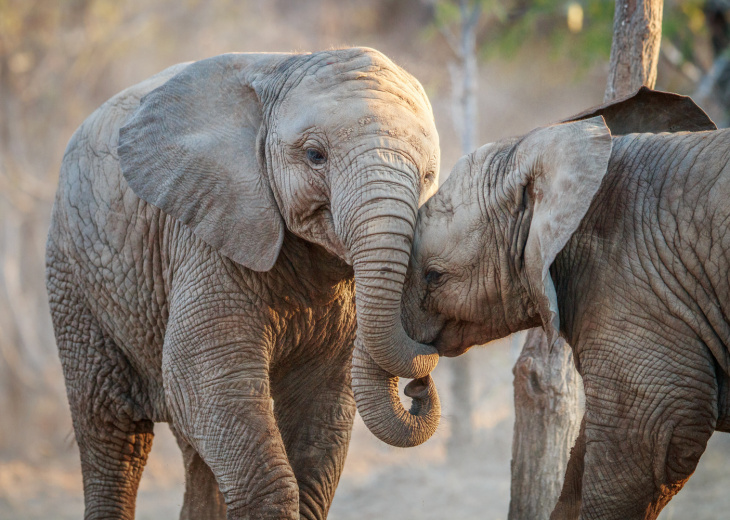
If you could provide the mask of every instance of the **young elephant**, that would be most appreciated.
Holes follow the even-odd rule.
[[[438,140],[430,105],[418,81],[372,49],[346,49],[309,54],[231,54],[173,67],[109,100],[82,125],[70,142],[63,161],[47,247],[47,281],[51,310],[82,464],[87,519],[133,519],[136,491],[153,438],[153,422],[169,422],[183,451],[188,476],[182,518],[325,518],[346,457],[355,407],[349,379],[356,323],[362,370],[353,374],[354,395],[385,441],[398,445],[414,445],[428,438],[438,422],[439,405],[420,406],[418,392],[413,416],[382,391],[397,392],[367,378],[371,372],[426,377],[439,357],[433,348],[416,344],[405,335],[400,319],[400,300],[419,203],[435,190],[439,160]]]
[[[471,347],[541,324],[553,342],[560,332],[570,344],[585,386],[586,410],[579,437],[572,451],[561,496],[552,519],[653,519],[692,474],[713,430],[730,431],[728,396],[730,364],[730,235],[727,224],[730,219],[730,130],[674,133],[638,133],[612,137],[601,114],[616,133],[714,129],[714,124],[689,100],[644,90],[633,98],[579,116],[582,120],[541,128],[524,136],[486,145],[460,160],[438,193],[421,208],[404,300],[404,322],[411,337],[436,347],[442,355],[457,356]]]

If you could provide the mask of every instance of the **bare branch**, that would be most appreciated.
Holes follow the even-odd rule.
[[[474,2],[473,8],[471,12],[468,16],[466,20],[465,27],[474,28],[477,24],[481,16],[482,12],[482,7],[480,3]]]
[[[729,60],[727,55],[721,54],[714,62],[712,67],[708,73],[699,81],[693,97],[699,102],[704,102],[710,98],[716,88],[721,75],[725,71],[728,66]]]

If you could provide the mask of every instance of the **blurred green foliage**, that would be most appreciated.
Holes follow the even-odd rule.
[[[707,39],[709,35],[705,15],[703,8],[708,2],[704,0],[674,0],[665,2],[664,18],[662,26],[663,38],[669,39],[681,53],[685,61],[697,62],[697,42],[701,39]]]
[[[578,73],[599,61],[607,61],[610,53],[613,30],[614,2],[606,0],[470,0],[468,5],[481,4],[482,16],[479,29],[480,39],[480,54],[483,59],[511,59],[524,48],[544,47],[552,58],[567,58],[575,63]],[[670,40],[681,52],[686,61],[697,61],[697,42],[708,39],[708,32],[703,8],[708,0],[664,0],[663,38]],[[454,31],[460,22],[459,0],[437,0],[434,4],[434,28],[443,31]]]
[[[482,47],[484,57],[502,56],[510,59],[525,45],[545,45],[553,58],[564,57],[576,62],[581,68],[594,63],[596,59],[607,59],[609,55],[612,35],[613,3],[602,0],[584,0],[580,2],[566,2],[562,0],[537,0],[533,2],[518,1],[512,2],[511,8],[506,15],[494,16],[488,25],[487,34]],[[574,32],[568,29],[568,13],[571,6],[578,6],[582,15],[581,27]]]

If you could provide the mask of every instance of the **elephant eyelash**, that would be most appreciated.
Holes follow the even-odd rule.
[[[424,181],[427,183],[432,184],[436,182],[436,179],[438,167],[438,162],[436,156],[432,156],[429,161],[426,169],[426,173],[424,176]]]
[[[327,152],[328,147],[321,142],[324,140],[319,137],[315,136],[310,133],[307,133],[295,144],[295,148],[299,149],[302,154],[305,161],[312,167],[316,169],[320,169],[328,162],[329,158]]]
[[[437,286],[443,277],[443,273],[438,271],[432,270],[426,271],[425,277],[427,284],[433,286]]]

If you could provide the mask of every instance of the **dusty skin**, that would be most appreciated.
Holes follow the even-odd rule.
[[[730,267],[727,199],[730,194],[729,130],[719,130],[706,118],[706,131],[683,131],[682,124],[704,114],[694,106],[677,107],[675,121],[658,120],[658,128],[640,128],[646,132],[612,136],[601,114],[589,111],[584,119],[536,129],[527,135],[483,146],[460,160],[439,192],[421,209],[406,293],[405,325],[417,340],[435,345],[444,355],[460,355],[474,344],[487,342],[526,328],[542,325],[551,339],[560,332],[572,346],[585,389],[585,416],[568,465],[564,487],[552,519],[654,519],[691,476],[713,431],[730,431],[730,411],[727,404],[730,332],[730,286],[725,275]],[[608,118],[619,132],[630,131],[637,121],[628,120],[622,129]],[[646,111],[635,111],[639,123]]]
[[[172,9],[160,9],[155,2],[133,1],[118,7],[125,15],[127,29],[134,29],[130,45],[118,46],[118,29],[100,32],[97,23],[86,24],[86,35],[78,33],[80,26],[62,27],[61,38],[48,40],[49,54],[40,64],[56,64],[32,77],[49,78],[17,93],[33,102],[28,128],[17,127],[12,133],[22,150],[19,158],[24,165],[19,189],[4,192],[2,207],[4,223],[14,222],[22,242],[19,251],[12,251],[13,237],[5,227],[4,262],[18,262],[24,275],[19,281],[23,299],[3,294],[5,305],[14,312],[3,315],[4,332],[14,336],[13,315],[26,318],[18,323],[39,333],[38,342],[27,345],[44,354],[42,371],[31,366],[33,385],[50,381],[53,389],[43,401],[21,401],[24,414],[11,420],[4,414],[3,431],[21,446],[5,447],[1,464],[0,518],[81,518],[83,513],[79,459],[74,443],[62,375],[47,307],[42,254],[60,162],[66,143],[79,123],[111,95],[174,63],[207,57],[237,49],[270,49],[280,51],[296,49],[328,49],[348,42],[375,46],[418,77],[428,91],[439,131],[444,176],[462,153],[452,123],[451,84],[442,72],[452,56],[440,39],[422,39],[423,18],[406,10],[424,2],[315,2],[288,2],[289,9],[279,9],[280,1],[229,2],[225,1],[168,3]],[[600,101],[605,89],[605,66],[601,63],[576,79],[573,64],[565,58],[556,62],[544,47],[529,47],[524,55],[504,60],[497,58],[479,62],[479,142],[489,142],[552,122]],[[420,456],[414,452],[398,450],[376,452],[404,463],[396,470],[379,457],[368,472],[355,472],[370,484],[350,480],[350,464],[359,464],[358,452],[371,450],[369,434],[356,424],[345,468],[329,517],[349,512],[343,497],[355,498],[351,504],[384,517],[476,518],[481,508],[485,518],[504,518],[507,506],[503,490],[491,480],[481,485],[473,479],[491,472],[467,472],[460,484],[458,470],[441,475],[441,461],[429,473],[429,483],[445,480],[444,493],[415,476],[410,461]],[[158,425],[148,466],[143,475],[138,503],[138,518],[177,518],[182,498],[183,475],[177,446],[164,425]],[[722,450],[703,455],[699,469],[662,515],[683,500],[696,480],[708,474],[694,508],[676,509],[673,518],[715,519],[729,509],[717,484],[728,480],[729,472],[701,473],[709,460],[719,463]],[[475,399],[485,399],[481,386],[498,378],[505,384],[504,403],[509,406],[510,362],[477,364],[474,375]],[[443,359],[434,374],[443,398],[442,426],[425,448],[447,437],[451,414],[448,384],[450,361]],[[23,213],[25,181],[38,179],[47,195],[35,202],[29,215]],[[504,444],[474,452],[475,459],[485,456],[484,466],[492,466],[492,451],[509,452],[509,425],[503,425]],[[73,47],[83,43],[83,61],[92,68],[68,66],[78,58]],[[371,13],[384,4],[389,10],[383,27]],[[482,425],[482,409],[476,436],[492,438],[492,428]],[[665,87],[677,80],[665,69],[658,80]],[[502,456],[499,478],[506,479],[510,460]],[[98,2],[83,2],[84,10],[94,16]],[[170,464],[159,464],[169,440]],[[34,101],[49,97],[62,101],[51,106]],[[35,20],[31,7],[22,2],[17,5]],[[138,36],[140,20],[153,19]],[[393,493],[394,483],[403,482],[403,493]],[[14,425],[20,418],[27,425],[21,433]],[[472,351],[468,357],[470,362],[483,351]],[[358,492],[343,495],[346,487]],[[4,405],[12,396],[6,389]],[[159,472],[165,466],[173,476]],[[3,378],[4,389],[13,381]],[[27,347],[18,342],[20,353]],[[400,504],[406,500],[414,509]]]
[[[64,156],[47,245],[47,282],[51,312],[81,460],[87,519],[133,519],[138,484],[152,443],[154,423],[169,422],[183,453],[187,482],[182,518],[325,518],[344,464],[356,403],[374,433],[393,445],[413,446],[429,438],[440,415],[436,394],[414,395],[414,415],[403,409],[391,383],[397,376],[426,377],[439,358],[433,347],[420,346],[405,335],[400,319],[400,299],[418,207],[438,186],[439,147],[431,107],[419,82],[380,53],[363,47],[308,54],[228,54],[171,68],[117,95],[92,114],[73,136]]]

